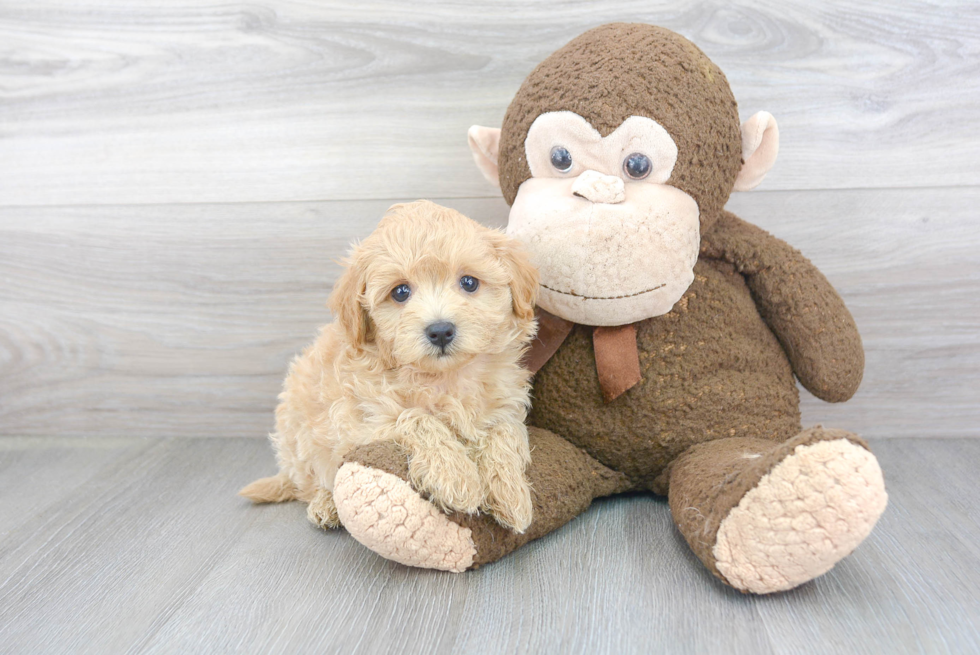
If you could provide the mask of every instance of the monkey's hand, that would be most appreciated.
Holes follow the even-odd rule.
[[[856,392],[863,375],[865,353],[853,318],[840,297],[820,271],[798,251],[779,239],[725,211],[716,224],[702,240],[701,255],[728,261],[744,276],[761,315],[780,341],[798,378],[804,387],[816,396],[828,402],[843,402]]]

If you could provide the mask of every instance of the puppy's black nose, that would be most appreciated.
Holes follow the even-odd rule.
[[[438,322],[430,325],[425,329],[426,336],[431,343],[443,349],[452,342],[455,336],[455,330],[456,326],[452,323],[448,322]]]

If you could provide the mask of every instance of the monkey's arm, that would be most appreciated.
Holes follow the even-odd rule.
[[[844,402],[855,393],[862,379],[864,366],[864,350],[854,320],[840,297],[820,271],[798,251],[779,239],[725,211],[702,243],[702,254],[730,262],[745,278],[761,315],[778,338],[789,358],[794,371],[803,386],[817,397],[829,402]]]

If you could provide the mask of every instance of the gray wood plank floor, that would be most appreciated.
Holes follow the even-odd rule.
[[[890,491],[890,506],[868,541],[830,573],[794,591],[766,597],[744,596],[716,582],[693,557],[672,524],[665,501],[645,494],[603,500],[563,529],[488,567],[458,575],[406,568],[377,557],[341,531],[323,532],[308,524],[300,504],[254,507],[234,494],[241,485],[274,468],[270,447],[261,439],[65,439],[35,437],[0,439],[0,651],[15,653],[228,652],[501,653],[771,653],[980,653],[980,496],[974,477],[980,439],[893,439],[873,441]]]

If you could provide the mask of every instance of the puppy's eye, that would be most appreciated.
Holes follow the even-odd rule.
[[[649,157],[641,153],[631,153],[624,161],[624,170],[631,179],[638,180],[646,178],[649,175],[652,168],[652,164]]]
[[[411,294],[411,288],[406,284],[400,284],[393,289],[390,295],[393,300],[399,303],[407,301]]]
[[[479,281],[475,278],[467,275],[460,278],[460,287],[465,291],[469,293],[473,293],[478,289],[479,285]]]
[[[559,172],[566,172],[572,168],[572,157],[569,151],[564,146],[556,146],[551,150],[550,159],[552,164]]]

